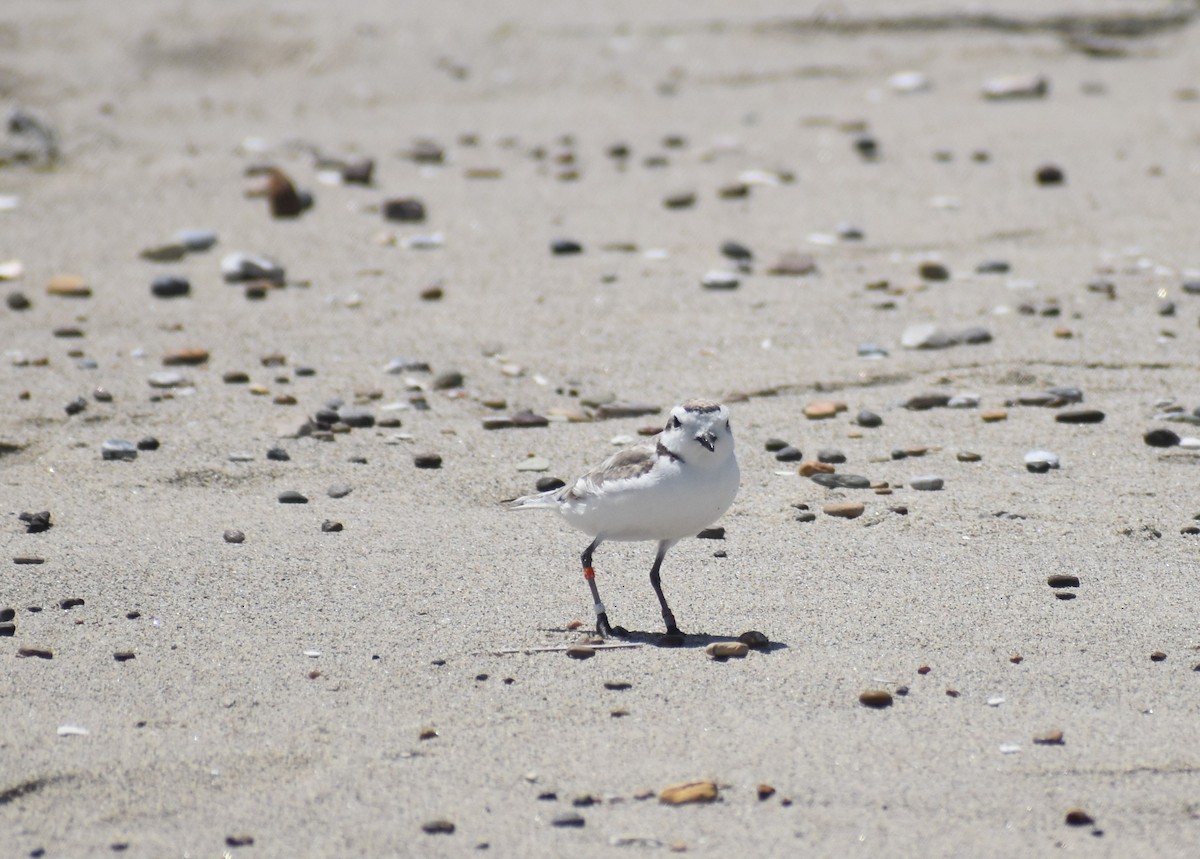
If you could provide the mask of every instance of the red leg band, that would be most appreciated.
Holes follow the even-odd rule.
[[[594,569],[591,567],[583,567],[583,575],[586,580],[590,581],[594,579],[595,575]]]

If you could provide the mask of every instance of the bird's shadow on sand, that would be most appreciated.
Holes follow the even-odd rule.
[[[741,635],[708,634],[703,632],[695,633],[687,633],[677,636],[656,632],[629,630],[627,635],[607,637],[606,642],[616,644],[636,644],[663,649],[703,649],[712,643],[731,642],[741,641]],[[785,642],[769,640],[766,645],[752,645],[751,649],[760,653],[771,653],[790,648]],[[570,631],[565,629],[551,629],[545,631],[552,632],[565,633]]]

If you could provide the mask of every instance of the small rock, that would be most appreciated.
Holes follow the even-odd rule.
[[[1180,436],[1171,430],[1163,428],[1159,428],[1146,432],[1143,437],[1144,442],[1149,446],[1163,448],[1175,446],[1180,443]]]
[[[980,419],[986,423],[994,423],[1007,420],[1008,414],[1006,410],[1002,409],[994,409],[990,410],[986,410],[980,413]]]
[[[18,520],[26,523],[26,533],[40,533],[49,530],[52,526],[51,518],[52,514],[47,510],[34,513],[26,512],[19,513]],[[0,611],[0,620],[11,619],[2,617],[4,611]]]
[[[910,326],[903,331],[901,338],[901,344],[904,348],[911,349],[930,350],[947,348],[960,342],[958,338],[942,330],[935,323],[919,323]]]
[[[160,371],[148,375],[148,382],[151,387],[159,389],[165,389],[190,386],[191,382],[184,374],[176,371]]]
[[[448,370],[439,374],[432,380],[431,385],[432,389],[437,390],[451,390],[461,388],[465,385],[465,378],[463,373],[457,370]]]
[[[162,363],[166,366],[192,366],[206,363],[210,357],[209,351],[201,348],[183,348],[168,352],[163,356]]]
[[[814,473],[809,477],[812,481],[827,488],[838,489],[867,489],[871,487],[871,481],[866,476],[851,474],[821,473]]]
[[[721,246],[720,250],[722,254],[728,258],[741,262],[747,262],[753,259],[753,253],[749,248],[742,244],[735,241],[726,241]]]
[[[454,823],[445,819],[435,819],[424,822],[421,827],[423,831],[428,834],[453,834],[456,828]]]
[[[585,826],[586,822],[584,817],[577,812],[569,811],[558,814],[554,817],[551,822],[553,826],[563,828],[581,828]]]
[[[805,405],[803,411],[806,417],[812,420],[825,419],[831,418],[840,413],[847,410],[848,406],[844,402],[832,401],[814,401]]]
[[[342,498],[348,495],[353,491],[351,487],[344,483],[338,482],[329,486],[326,491],[328,497],[336,499]]]
[[[38,658],[46,660],[53,659],[53,653],[50,649],[32,646],[23,646],[18,648],[17,656],[21,658]]]
[[[536,481],[535,486],[538,492],[547,492],[563,488],[567,484],[559,478],[550,476],[545,476],[540,478]]]
[[[553,255],[571,255],[583,253],[583,248],[581,244],[575,241],[568,239],[556,239],[551,242],[550,248]]]
[[[719,526],[702,529],[696,536],[699,539],[720,540],[724,540],[726,536],[726,528]]]
[[[242,253],[232,253],[222,259],[220,266],[224,281],[231,283],[240,283],[258,281],[265,281],[281,287],[285,282],[285,271],[283,267],[268,258]]]
[[[388,221],[407,223],[417,223],[424,222],[426,218],[426,210],[422,201],[415,198],[393,198],[385,201],[382,206],[383,218]]]
[[[1059,457],[1055,454],[1051,452],[1042,450],[1034,450],[1025,454],[1024,459],[1027,470],[1036,473],[1044,473],[1052,469],[1058,469],[1060,465]]]
[[[835,502],[824,505],[823,512],[827,515],[840,518],[853,519],[861,515],[865,509],[865,505],[861,502]]]
[[[1094,824],[1094,820],[1085,810],[1078,808],[1072,808],[1066,812],[1065,821],[1069,826],[1088,826]]]
[[[1058,185],[1062,184],[1065,180],[1065,173],[1058,165],[1048,164],[1038,168],[1035,174],[1036,183],[1043,186]]]
[[[918,273],[921,278],[931,281],[944,281],[950,279],[950,273],[948,268],[940,262],[936,261],[927,261],[921,263],[918,267]]]
[[[14,311],[23,311],[29,309],[32,305],[31,301],[23,292],[17,291],[9,293],[6,297],[6,303],[9,308]]]
[[[788,444],[785,440],[776,438],[768,438],[764,443],[764,449],[769,452],[777,452],[788,446]]]
[[[802,451],[791,445],[787,445],[775,452],[775,460],[782,462],[792,462],[801,460],[804,457]]]
[[[1034,744],[1043,745],[1065,745],[1064,732],[1060,729],[1054,729],[1034,736],[1032,740]]]
[[[779,276],[804,276],[812,274],[817,270],[816,261],[811,255],[802,253],[786,253],[780,257],[774,265],[767,269],[767,274]]]
[[[671,805],[678,805],[690,803],[705,803],[715,801],[719,794],[718,788],[715,782],[707,779],[682,783],[666,787],[659,794],[660,803]]]
[[[690,208],[696,202],[696,196],[695,192],[685,191],[670,194],[664,198],[663,203],[664,207],[670,209],[675,209]]]
[[[131,461],[137,458],[138,451],[137,447],[134,443],[124,440],[114,439],[110,439],[103,442],[101,446],[102,460],[124,460]]]
[[[879,415],[872,411],[864,409],[857,414],[855,421],[856,424],[865,428],[877,428],[883,424],[883,420]]]
[[[60,275],[52,278],[47,285],[46,290],[49,295],[71,298],[89,298],[92,294],[92,289],[82,278],[74,275]]]
[[[191,286],[189,281],[185,278],[173,276],[156,277],[151,284],[151,292],[156,297],[165,299],[183,297],[190,294]]]
[[[294,490],[286,490],[278,495],[278,502],[282,504],[308,504],[308,498],[299,492]]]
[[[161,445],[160,441],[155,436],[145,436],[137,442],[137,449],[140,451],[155,451],[159,449]]]
[[[223,538],[227,543],[236,544],[242,544],[245,540],[245,535],[242,531],[235,529],[226,529],[223,534]]]
[[[135,659],[136,655],[133,651],[123,650],[125,651],[116,651],[113,655],[116,662],[126,662]]]
[[[841,464],[846,462],[846,457],[844,453],[838,450],[829,448],[825,448],[818,451],[817,458],[819,462],[827,464]]]
[[[375,415],[368,409],[352,406],[344,406],[336,410],[337,420],[348,426],[356,428],[369,428],[375,426],[376,422]],[[459,379],[461,383],[461,373]]]
[[[932,491],[941,490],[944,485],[944,478],[934,475],[927,475],[925,476],[914,477],[909,480],[908,484],[912,489],[922,491]]]
[[[287,450],[281,447],[272,447],[267,450],[266,455],[266,459],[273,461],[290,461],[290,455]]]
[[[706,646],[705,651],[712,658],[718,660],[722,660],[730,658],[743,658],[749,653],[749,645],[740,641],[734,642],[713,642]]]
[[[985,82],[982,88],[982,94],[985,99],[992,100],[1030,99],[1043,97],[1049,92],[1049,80],[1043,75],[1018,75],[1016,76],[1004,76],[991,79]]]
[[[1151,653],[1150,656],[1151,661],[1157,662],[1161,662],[1167,660],[1167,655],[1165,652],[1156,650]]]
[[[976,268],[976,273],[981,274],[1004,274],[1010,272],[1010,265],[1007,261],[999,260],[987,260],[979,264]]]
[[[173,242],[147,247],[138,254],[143,259],[156,262],[175,262],[187,255],[188,249],[183,243]]]
[[[441,468],[443,461],[442,455],[431,452],[424,452],[414,455],[413,460],[415,466],[419,469],[436,469]]]
[[[185,229],[177,232],[175,236],[176,241],[183,246],[190,252],[202,252],[208,250],[215,245],[218,239],[217,234],[213,231],[201,229]]]
[[[738,277],[732,272],[721,270],[713,270],[705,274],[701,281],[702,287],[709,290],[735,290],[740,284]]]
[[[876,689],[863,691],[859,697],[860,703],[867,707],[880,709],[888,707],[893,704],[893,697],[889,691]]]
[[[344,527],[342,523],[334,520],[323,520],[321,527],[321,531],[324,533],[332,533],[341,532]]]
[[[596,654],[596,650],[592,646],[581,644],[576,644],[568,647],[565,652],[568,657],[573,659],[582,660],[588,659],[592,657]]]
[[[817,474],[832,474],[836,472],[836,467],[830,464],[809,460],[801,463],[797,470],[799,475],[803,477],[811,477]]]

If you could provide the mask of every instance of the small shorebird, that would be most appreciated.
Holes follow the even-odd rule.
[[[619,451],[593,470],[561,488],[504,502],[509,509],[551,508],[570,525],[594,538],[581,555],[583,574],[593,596],[598,634],[622,636],[629,634],[623,627],[611,625],[597,588],[592,561],[593,552],[605,541],[657,541],[657,551],[649,579],[660,603],[668,635],[682,635],[663,594],[659,573],[666,552],[682,538],[694,535],[725,513],[736,496],[740,476],[727,407],[712,401],[690,400],[675,407],[655,444],[638,446]]]

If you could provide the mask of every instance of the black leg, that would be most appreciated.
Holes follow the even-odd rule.
[[[592,556],[594,551],[603,541],[603,537],[597,537],[583,552],[581,558],[583,569],[583,575],[589,586],[593,600],[597,619],[596,624],[596,633],[602,636],[627,636],[628,632],[622,627],[615,627],[610,624],[605,607],[599,595],[598,588],[595,582],[595,574],[592,564]]]
[[[673,546],[675,541],[664,541],[659,543],[655,560],[650,573],[650,581],[660,603],[663,618],[667,628],[667,635],[683,635],[676,624],[674,616],[669,607],[661,588],[660,573],[661,565],[667,551]]]

